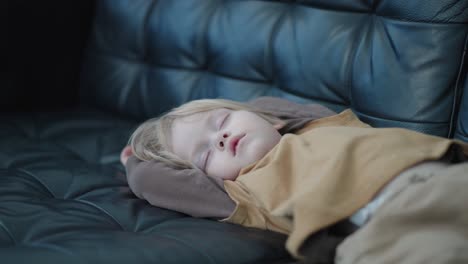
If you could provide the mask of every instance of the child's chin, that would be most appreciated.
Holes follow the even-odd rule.
[[[256,162],[260,160],[264,157],[265,157],[268,152],[273,148],[267,145],[259,145],[258,147],[250,149],[253,150],[254,150],[249,156],[249,162],[247,163],[251,164]]]
[[[229,180],[233,181],[237,179],[238,175],[234,175],[235,176],[226,177],[228,178],[224,180]]]
[[[233,181],[238,177],[236,176],[225,175],[220,177],[222,180],[229,180]]]
[[[238,172],[233,172],[229,174],[223,175],[221,178],[224,180],[232,180],[232,181],[236,180],[239,175],[240,170],[236,171]]]

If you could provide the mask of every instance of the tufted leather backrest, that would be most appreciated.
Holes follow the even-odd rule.
[[[96,20],[83,69],[82,88],[82,101],[143,119],[157,115],[170,108],[192,99],[208,97],[218,97],[243,101],[265,95],[271,95],[290,99],[297,102],[319,102],[337,111],[350,107],[366,122],[378,127],[398,126],[445,137],[453,136],[466,72],[460,68],[467,59],[463,54],[468,34],[468,1],[414,0],[386,0],[376,1],[340,0],[328,1],[318,0],[274,1],[172,0],[97,0]]]

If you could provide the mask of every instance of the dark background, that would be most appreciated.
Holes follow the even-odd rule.
[[[10,111],[23,111],[56,110],[66,106],[71,106],[77,103],[77,92],[82,54],[86,44],[92,21],[94,0],[41,0],[1,0],[0,5],[0,37],[0,86],[1,90],[0,101],[0,108],[1,112]]]

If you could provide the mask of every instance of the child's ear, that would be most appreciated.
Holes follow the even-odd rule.
[[[279,130],[283,128],[286,124],[286,122],[281,121],[281,122],[274,124],[273,127],[277,130]]]

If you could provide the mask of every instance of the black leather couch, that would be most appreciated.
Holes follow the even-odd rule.
[[[119,163],[119,154],[137,123],[191,99],[220,97],[243,101],[265,95],[285,98],[302,103],[321,103],[336,111],[351,107],[362,120],[376,127],[403,127],[435,135],[468,141],[468,0],[393,0],[371,1],[349,0],[244,1],[210,0],[100,0],[96,1],[11,1],[8,10],[8,44],[1,52],[7,60],[7,69],[0,74],[2,86],[0,128],[0,263],[294,263],[283,247],[285,237],[279,234],[189,217],[180,213],[154,207],[134,196],[127,186],[124,167]]]

